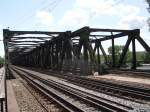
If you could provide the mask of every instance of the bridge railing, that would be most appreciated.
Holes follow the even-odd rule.
[[[5,77],[5,72],[4,68],[1,68],[0,71],[0,112],[7,112],[7,107],[6,109],[7,105],[5,92],[6,87],[5,89],[5,86],[6,83],[5,80],[6,82]]]

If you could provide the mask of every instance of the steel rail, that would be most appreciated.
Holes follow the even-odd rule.
[[[70,86],[63,85],[51,80],[45,80],[44,81],[43,83],[49,84],[47,85],[51,86],[55,86],[55,87],[60,89],[67,93],[68,92],[70,92],[70,94],[74,93],[75,94],[79,97],[79,95],[83,96],[80,98],[84,97],[84,100],[87,100],[88,97],[88,101],[92,101],[92,103],[94,103],[100,106],[101,109],[102,107],[104,111],[107,111],[111,109],[114,111],[117,111],[128,112],[128,111],[133,109],[133,108],[126,106],[120,104],[119,107],[111,105],[113,104],[111,103],[115,103],[110,101],[109,100],[109,104],[107,99],[107,102],[106,99],[101,99],[95,96],[91,96],[91,94],[83,92],[83,91],[69,87]],[[31,77],[31,74],[35,80],[36,79],[43,81],[43,80],[43,79],[40,78],[36,76],[33,76],[34,75],[25,71],[22,71],[28,73]]]
[[[13,69],[16,73],[17,71],[17,75],[18,73],[20,77],[21,76],[24,80],[26,80],[28,84],[31,84],[29,85],[35,88],[46,96],[50,99],[57,103],[58,104],[63,108],[64,108],[66,112],[85,112],[80,109],[76,107],[62,98],[60,97],[56,94],[52,92],[47,88],[49,87],[43,87],[47,85],[42,86],[44,85],[42,84],[37,80],[33,79],[32,79],[27,76],[26,76],[19,72],[15,69]]]
[[[83,77],[79,78],[80,77],[75,77],[71,78],[67,78],[72,82],[73,81],[77,83],[79,83],[79,80],[81,84],[82,82],[82,85],[90,86],[98,89],[105,89],[121,93],[126,96],[127,95],[128,97],[128,95],[135,98],[141,98],[148,101],[150,100],[150,89],[143,89],[132,87],[131,87],[124,85],[116,84],[104,81],[100,81],[96,80]]]
[[[117,111],[107,108],[109,107],[104,107],[92,101],[87,99],[87,98],[84,97],[79,94],[77,94],[73,92],[67,91],[69,90],[63,89],[63,88],[56,85],[43,79],[36,76],[33,76],[32,74],[32,78],[29,80],[33,82],[33,80],[37,80],[38,83],[39,81],[43,83],[38,84],[38,85],[40,88],[43,84],[44,86],[43,87],[47,85],[48,87],[52,87],[56,90],[58,90],[65,93],[66,94],[70,94],[68,95],[76,98],[74,99],[79,99],[79,101],[89,103],[87,104],[91,104],[89,105],[96,108],[94,109],[100,109],[104,111],[105,112],[105,111],[110,112],[115,112]],[[75,112],[77,111],[80,112],[86,112],[86,109],[80,108],[72,104],[70,105],[72,105],[76,107],[76,108]],[[24,77],[24,78],[27,77],[25,78],[30,78],[27,76],[31,76],[31,74],[27,74],[29,75]],[[68,107],[70,104],[67,104]],[[128,112],[126,111],[125,111],[123,112]],[[55,92],[54,94],[56,94]]]
[[[32,95],[41,106],[46,112],[48,112],[48,110],[46,108],[38,99],[32,92],[28,87],[27,83],[24,83],[26,81],[22,80],[20,80],[24,82],[23,83],[24,87],[31,93],[29,94],[33,94]],[[15,78],[22,78],[18,76],[20,75],[15,71],[16,70],[10,69],[10,70],[12,74],[13,74]],[[35,89],[35,88],[34,87],[34,89]]]
[[[105,81],[96,80],[83,77],[77,76],[72,75],[71,77],[67,77],[70,75],[63,73],[63,74],[59,72],[59,73],[54,72],[53,74],[51,70],[51,72],[50,74],[47,70],[46,74],[49,75],[54,75],[61,78],[64,78],[70,82],[75,84],[78,85],[90,88],[92,88],[90,89],[94,88],[93,90],[101,91],[102,93],[102,90],[109,90],[104,92],[107,93],[105,92],[111,93],[107,91],[112,91],[116,93],[122,93],[123,96],[128,96],[124,98],[130,97],[129,96],[133,98],[140,99],[147,101],[149,101],[150,97],[150,89],[148,89],[138,88],[133,86],[131,87],[132,86],[118,84],[112,83]],[[45,73],[44,71],[43,73]]]

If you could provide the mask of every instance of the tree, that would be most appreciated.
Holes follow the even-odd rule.
[[[114,46],[115,50],[115,55],[120,55],[120,54],[122,50],[123,46],[116,45]],[[108,53],[112,55],[112,47],[111,45],[108,49]]]
[[[148,11],[150,12],[149,8],[150,10],[150,0],[146,0],[146,1],[149,5]]]
[[[0,55],[0,68],[4,63],[4,57],[3,59]]]
[[[146,0],[146,1],[149,5],[148,9],[147,7],[149,14],[150,12],[150,0]],[[150,27],[150,18],[148,18],[147,23],[148,21],[149,29]]]
[[[119,60],[122,49],[123,46],[116,45],[114,46],[115,52],[115,63],[118,64],[119,62]],[[108,49],[108,53],[109,53],[108,59],[111,64],[112,61],[112,56],[111,58],[112,54],[112,47],[111,45]]]
[[[145,51],[143,58],[144,63],[150,63],[150,53],[146,52]]]
[[[116,45],[114,46],[115,50],[115,63],[118,64],[119,62],[120,56],[124,47],[125,46],[117,45]],[[124,59],[123,63],[126,64],[126,62],[131,60],[131,51],[130,53],[129,48]],[[111,63],[112,58],[111,60],[112,51],[112,47],[111,45],[108,49],[109,57],[108,55],[108,59]]]

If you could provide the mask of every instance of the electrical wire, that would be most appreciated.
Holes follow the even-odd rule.
[[[16,24],[13,25],[15,26],[22,25],[29,21],[31,18],[32,20],[32,18],[35,13],[35,10],[34,12],[29,14],[29,15],[22,18],[18,23],[18,20]],[[56,0],[52,2],[47,2],[49,3],[43,6],[42,4],[42,7],[40,9],[36,8],[36,10],[43,10],[48,8],[51,7],[56,4],[58,0]],[[43,3],[45,4],[44,1]]]
[[[56,4],[51,8],[49,12],[52,13],[53,10],[59,5],[62,0],[58,0],[60,1],[56,2]],[[36,28],[38,27],[38,23],[36,23],[33,27],[33,28],[37,27]]]
[[[120,0],[115,3],[106,8],[106,10],[107,10],[116,6],[124,1],[125,0]],[[94,14],[91,14],[90,17],[90,19],[88,23],[87,23],[88,25],[94,16]],[[105,2],[109,1],[110,0],[106,0]]]

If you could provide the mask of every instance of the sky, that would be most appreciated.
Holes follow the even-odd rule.
[[[31,30],[36,31],[40,30],[45,31],[67,31],[69,30],[74,31],[80,28],[85,26],[89,26],[94,28],[98,28],[131,29],[140,29],[141,31],[140,35],[150,46],[150,33],[148,30],[147,20],[150,15],[147,10],[148,4],[144,1],[146,0],[1,0],[0,5],[0,40],[4,39],[3,38],[3,29],[9,28],[11,30]],[[118,45],[124,45],[125,43],[125,38],[120,38],[122,39],[115,39],[115,44]],[[4,42],[0,41],[0,56],[4,56],[3,43]],[[139,52],[144,50],[141,45],[137,42],[136,43],[136,48]],[[105,42],[101,44],[103,44],[105,49],[106,49],[111,45],[109,40]]]

